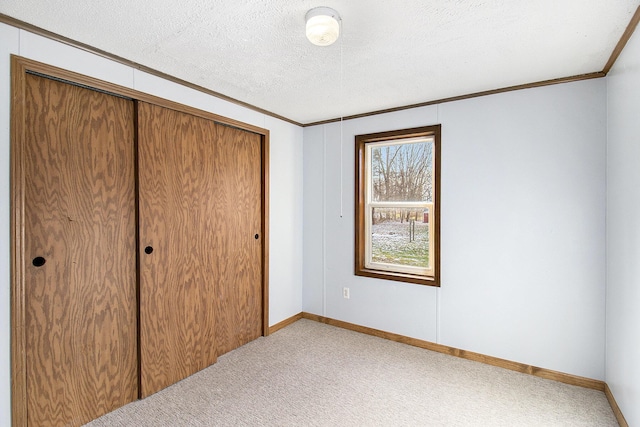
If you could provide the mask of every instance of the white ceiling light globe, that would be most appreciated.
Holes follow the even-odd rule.
[[[339,16],[336,11],[328,7],[318,7],[308,11],[306,15],[306,35],[310,42],[319,46],[328,46],[332,44],[338,39],[340,31]]]

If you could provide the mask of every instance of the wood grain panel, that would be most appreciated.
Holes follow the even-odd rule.
[[[28,337],[27,330],[25,295],[29,284],[25,282],[25,271],[31,268],[31,256],[25,252],[25,175],[30,173],[24,165],[26,133],[32,126],[25,121],[26,78],[28,72],[34,72],[131,98],[141,100],[217,122],[258,134],[261,140],[262,162],[261,174],[262,194],[262,234],[257,242],[262,249],[262,259],[256,263],[262,266],[262,334],[268,334],[268,256],[269,146],[269,130],[260,128],[145,94],[126,88],[46,64],[13,55],[11,59],[12,72],[11,125],[11,250],[12,258],[11,309],[12,331],[11,335],[12,419],[13,426],[27,426],[27,341]]]
[[[27,70],[75,83],[125,97],[145,102],[208,119],[216,122],[252,132],[262,135],[267,135],[269,131],[266,129],[213,113],[142,92],[123,86],[112,83],[40,62],[14,55],[11,55],[12,61],[16,64],[14,68],[18,71],[25,71]],[[0,22],[2,21],[0,13]]]
[[[261,173],[261,139],[259,135],[234,128],[215,124],[216,134],[215,142],[216,154],[214,160],[216,189],[214,190],[216,215],[210,225],[215,237],[214,249],[218,260],[216,275],[216,341],[219,355],[239,347],[259,337],[262,333],[262,276]]]
[[[24,251],[27,261],[39,256],[47,260],[41,268],[25,262],[26,375],[28,424],[35,426],[79,426],[137,398],[137,349],[135,247],[135,184],[133,103],[127,100],[33,75],[26,75],[24,171],[25,183],[25,238]]]
[[[139,164],[140,248],[153,247],[152,254],[141,253],[140,289],[141,349],[141,396],[147,396],[214,363],[218,355],[258,337],[262,331],[262,291],[261,236],[255,239],[254,234],[261,234],[261,139],[259,135],[218,124],[212,121],[162,107],[140,102],[138,106]]]
[[[213,307],[215,255],[208,247],[210,242],[203,227],[211,220],[213,213],[212,181],[204,178],[212,173],[212,145],[200,143],[204,140],[202,123],[185,114],[140,102],[138,106],[139,186],[140,232],[140,308],[141,396],[146,397],[215,362],[217,356],[214,342],[215,314]],[[143,249],[149,246],[154,248],[153,253],[147,254]]]

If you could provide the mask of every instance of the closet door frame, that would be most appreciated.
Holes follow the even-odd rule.
[[[262,336],[269,335],[269,165],[269,130],[201,110],[77,73],[14,55],[11,55],[11,136],[10,159],[10,215],[11,295],[10,299],[11,309],[11,395],[12,427],[27,427],[26,326],[24,271],[28,260],[24,252],[25,234],[25,171],[24,164],[25,124],[26,74],[36,74],[73,84],[153,104],[193,115],[261,135],[262,216],[261,220],[262,266]]]

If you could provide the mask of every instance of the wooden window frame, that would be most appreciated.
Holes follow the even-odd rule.
[[[436,125],[360,135],[355,135],[355,275],[410,283],[438,287],[440,286],[440,211],[441,129],[441,125]],[[434,142],[434,182],[433,218],[429,218],[433,223],[433,274],[429,276],[375,269],[366,267],[366,216],[367,212],[366,203],[366,181],[367,173],[365,156],[367,143],[393,140],[410,139],[419,137],[432,137]]]

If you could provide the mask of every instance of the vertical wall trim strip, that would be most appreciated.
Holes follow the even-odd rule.
[[[343,159],[344,155],[343,150],[343,134],[344,112],[345,97],[344,94],[344,73],[343,60],[344,32],[344,28],[341,28],[343,35],[341,38],[340,47],[340,90],[341,104],[340,131],[340,218],[343,218],[344,209],[343,211],[344,204],[343,206],[344,184],[343,186],[344,174]]]
[[[326,315],[326,157],[327,149],[326,144],[326,129],[327,125],[323,125],[323,145],[322,168],[322,206],[321,210],[322,218],[322,299],[322,312],[325,317]]]
[[[441,297],[440,299],[441,293],[441,289],[439,286],[436,290],[436,343],[441,345]],[[436,104],[436,124],[441,124],[439,114],[440,104]],[[442,146],[442,136],[441,134],[440,145]],[[440,173],[440,180],[443,174]],[[442,200],[438,200],[439,205]],[[442,160],[439,164],[442,165]],[[441,148],[441,154],[442,152],[442,147]],[[442,189],[442,185],[440,188]]]

